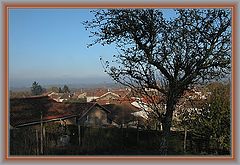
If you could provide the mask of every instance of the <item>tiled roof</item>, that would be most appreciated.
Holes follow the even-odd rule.
[[[99,97],[108,92],[108,90],[106,89],[95,89],[93,90],[92,88],[91,90],[87,90],[85,91],[87,96],[87,97],[92,96]]]
[[[120,89],[118,90],[112,90],[112,92],[118,95],[119,95],[119,97],[123,98],[127,96],[130,92],[129,90],[125,90],[124,88],[124,90]]]
[[[87,96],[91,96],[100,97],[108,93],[109,92],[113,93],[117,95],[122,98],[126,96],[129,92],[128,90],[122,89],[112,89],[100,88],[98,89],[93,89],[89,90],[91,89],[85,91],[87,94]]]
[[[40,122],[41,120],[41,111],[43,116],[43,121],[51,120],[54,119],[59,118],[68,117],[76,115],[76,116],[80,116],[85,113],[94,106],[98,104],[94,103],[59,103],[45,96],[46,97],[41,97],[14,99],[10,99],[10,124],[13,126],[17,126],[23,124],[35,122]]]
[[[115,122],[119,124],[123,123],[127,123],[134,120],[136,118],[132,113],[140,111],[139,109],[133,106],[129,103],[123,103],[119,104],[112,104],[102,105],[102,106],[110,111],[109,118],[110,118]]]

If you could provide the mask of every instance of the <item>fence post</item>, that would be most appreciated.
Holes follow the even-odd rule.
[[[137,128],[137,147],[139,144],[139,121],[138,119]]]
[[[81,145],[81,127],[79,123],[78,125],[78,143],[80,147]]]
[[[40,137],[41,143],[40,150],[40,154],[43,155],[43,124],[42,120],[43,116],[42,115],[42,111],[41,113],[41,117],[40,130]]]
[[[27,139],[26,138],[26,134],[24,137],[24,154],[27,154],[28,148]]]
[[[43,153],[45,153],[46,149],[46,133],[45,124],[43,124]]]
[[[186,149],[187,137],[187,128],[185,126],[184,133],[184,143],[183,150],[184,148],[184,153],[186,153]]]
[[[35,129],[36,137],[36,154],[39,155],[39,151],[38,142],[39,144],[38,137],[38,133],[37,129]]]

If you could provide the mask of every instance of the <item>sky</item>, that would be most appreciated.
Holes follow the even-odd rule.
[[[92,43],[92,38],[89,38],[90,32],[86,31],[82,22],[87,20],[91,20],[94,16],[90,13],[90,9],[46,9],[17,8],[13,9],[9,9],[9,76],[10,87],[24,87],[31,86],[33,81],[37,81],[41,84],[45,85],[54,84],[68,84],[82,82],[86,83],[106,81],[110,81],[110,77],[105,73],[100,61],[100,56],[106,59],[111,59],[112,55],[116,53],[116,49],[112,46],[108,46],[94,45],[93,47],[87,48],[87,44]],[[164,13],[167,17],[171,17],[174,13],[169,11]]]

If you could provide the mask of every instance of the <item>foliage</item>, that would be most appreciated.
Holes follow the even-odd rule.
[[[32,95],[41,95],[44,91],[44,90],[41,85],[39,85],[35,80],[32,85],[31,90]]]
[[[37,146],[38,144],[36,138],[36,130],[31,127],[22,127],[24,128],[16,129],[12,129],[8,131],[10,132],[9,139],[10,143],[9,144],[9,154],[12,155],[36,155],[37,153]]]
[[[46,123],[45,125],[46,129],[46,133],[47,132],[54,134],[58,137],[64,134],[69,134],[69,131],[66,125],[63,125],[59,123]]]
[[[63,88],[59,87],[52,87],[52,89],[50,89],[54,92],[59,93],[70,93],[70,90],[68,86],[66,85],[64,85]]]
[[[70,90],[68,86],[66,85],[64,85],[63,89],[63,93],[70,93]]]
[[[83,145],[79,146],[78,141],[78,126],[69,126],[70,144],[66,146],[62,147],[58,147],[56,143],[51,142],[56,140],[63,134],[65,134],[65,131],[53,123],[49,123],[49,125],[46,125],[46,138],[44,138],[44,155],[159,155],[159,150],[158,146],[159,140],[159,134],[161,135],[160,131],[141,130],[137,133],[137,129],[133,129],[129,128],[128,129],[110,128],[90,128],[84,127],[81,132],[82,144]],[[20,128],[11,130],[10,137],[10,155],[37,155],[36,129],[28,128]],[[171,145],[170,150],[171,155],[183,155],[182,144],[182,136],[180,132],[172,132],[172,136],[170,138]],[[189,153],[199,155],[203,152],[208,152],[204,147],[207,142],[203,139],[201,139],[200,144],[194,135],[192,138],[192,147],[196,152]],[[38,151],[40,148],[40,131],[38,131]],[[137,141],[137,136],[139,137]]]
[[[211,132],[210,133],[210,139],[213,146],[217,148],[226,149],[230,150],[231,146],[231,117],[230,88],[230,84],[220,84],[216,83],[208,87],[212,94],[209,101],[209,105],[208,118],[203,118],[201,124],[202,124],[207,127],[206,129]]]
[[[20,98],[27,97],[31,96],[31,92],[29,91],[11,91],[10,89],[10,98]]]
[[[176,9],[176,18],[169,20],[165,19],[160,9],[111,9],[107,10],[94,10],[95,17],[93,20],[85,22],[86,29],[90,29],[92,36],[96,38],[90,46],[99,43],[103,45],[108,44],[115,44],[119,54],[114,55],[115,59],[112,64],[108,61],[103,63],[107,73],[117,82],[127,86],[143,95],[148,96],[156,116],[163,125],[164,136],[163,137],[163,146],[167,146],[167,140],[169,136],[173,112],[178,101],[188,87],[195,83],[211,80],[211,79],[224,77],[226,73],[229,73],[231,66],[230,62],[231,58],[231,11],[228,9]],[[155,89],[155,94],[165,98],[166,111],[162,112],[159,105],[162,100],[154,99],[146,90],[146,88]]]
[[[58,93],[63,93],[63,91],[61,87],[58,88]]]
[[[59,92],[59,88],[57,87],[53,87],[52,86],[51,91],[57,93]]]
[[[230,144],[231,134],[230,130],[231,125],[230,98],[230,84],[212,83],[205,88],[211,93],[210,97],[206,100],[204,104],[198,105],[193,100],[192,103],[191,111],[185,108],[179,109],[180,112],[177,113],[177,118],[181,120],[174,121],[174,126],[180,129],[186,128],[192,132],[199,135],[204,137],[210,141],[209,145],[216,153],[220,150],[226,150],[230,151],[231,146]]]

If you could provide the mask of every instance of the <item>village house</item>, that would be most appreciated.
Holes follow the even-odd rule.
[[[10,125],[9,127],[11,131],[18,132],[16,129],[29,128],[33,128],[30,130],[36,130],[36,137],[33,139],[38,139],[37,141],[41,141],[41,147],[46,143],[46,133],[51,134],[55,133],[58,137],[54,136],[48,142],[51,146],[64,145],[68,145],[68,144],[72,137],[77,135],[79,140],[78,144],[81,144],[82,139],[81,130],[83,127],[100,128],[108,127],[113,123],[109,117],[110,111],[95,102],[83,103],[64,103],[58,102],[47,96],[35,96],[37,97],[19,98],[10,99]],[[78,131],[69,132],[68,128],[75,125]],[[59,128],[61,130],[54,130]],[[55,129],[51,129],[53,126]],[[50,132],[47,132],[50,128]],[[59,125],[58,127],[54,126]],[[40,139],[41,135],[41,140]]]
[[[185,92],[182,98],[181,98],[176,106],[176,109],[173,114],[173,120],[180,122],[180,114],[187,111],[190,115],[194,113],[196,113],[200,115],[202,110],[203,105],[205,104],[207,99],[211,94],[212,93],[204,91],[200,88],[195,87],[195,88],[189,90]],[[166,110],[166,105],[164,102],[164,97],[161,95],[153,95],[155,94],[150,92],[156,92],[155,90],[147,89],[145,90],[150,94],[148,95],[150,96],[146,97],[132,93],[129,100],[133,106],[141,110],[137,111],[139,112],[132,113],[136,116],[142,117],[143,118],[147,120],[151,120],[150,114],[154,114],[154,108],[156,108],[160,109],[161,113],[164,114]],[[161,131],[162,129],[162,123],[155,121],[157,126]],[[172,131],[176,130],[176,129],[173,124],[171,128]]]
[[[73,95],[69,93],[60,93],[52,92],[48,94],[49,97],[58,102],[62,102],[67,101],[72,98]]]
[[[46,123],[56,121],[63,121],[67,124],[73,124],[77,125],[79,124],[83,124],[87,126],[101,126],[109,124],[108,115],[109,111],[100,105],[92,102],[88,103],[60,103],[54,100],[47,96],[39,96],[41,97],[18,98],[10,99],[10,125],[14,127],[19,127],[40,124],[41,122]]]
[[[136,112],[137,114],[140,110],[140,109],[135,107],[128,102],[129,101],[125,101],[123,102],[112,104],[108,104],[102,105],[102,106],[110,111],[109,116],[110,119],[111,117],[112,123],[113,125],[119,128],[137,128],[139,127],[144,128],[144,123],[145,119],[141,116],[135,115]]]
[[[30,125],[40,124],[40,122],[46,123],[54,121],[55,122],[59,122],[67,124],[90,126],[91,127],[98,126],[103,127],[112,124],[112,121],[116,120],[117,125],[119,125],[119,116],[112,115],[117,113],[120,117],[125,110],[129,112],[125,114],[130,114],[131,118],[138,117],[147,120],[152,110],[151,102],[147,98],[143,98],[131,97],[130,99],[126,97],[129,92],[128,90],[115,90],[114,92],[107,90],[100,89],[94,92],[99,96],[96,100],[90,102],[82,103],[63,103],[64,99],[67,99],[71,97],[70,94],[60,95],[60,96],[56,93],[53,92],[46,96],[23,98],[18,98],[10,99],[10,123],[12,127],[19,127],[23,126]],[[177,109],[183,106],[184,100],[185,98],[192,99],[205,100],[208,96],[201,93],[200,91],[193,90],[185,93],[185,97],[181,99],[180,103],[177,105]],[[122,116],[122,121],[124,120],[127,121],[129,116],[130,115]],[[189,105],[184,109],[196,108]],[[178,112],[176,110],[174,113],[174,117],[176,117]],[[83,97],[87,96],[87,91],[86,93],[82,95]],[[159,100],[156,95],[152,97]],[[103,106],[109,104],[109,106]],[[119,92],[120,94],[115,94]]]
[[[100,97],[104,94],[108,92],[108,90],[104,88],[98,88],[96,89],[87,89],[82,93],[86,93],[86,98],[87,102],[96,101],[96,99]]]
[[[77,97],[80,98],[86,98],[86,101],[89,102],[96,102],[100,104],[101,105],[113,103],[116,100],[122,99],[126,97],[129,92],[129,90],[127,89],[110,89],[102,88],[98,88],[96,89],[88,89],[81,92],[76,92]]]

